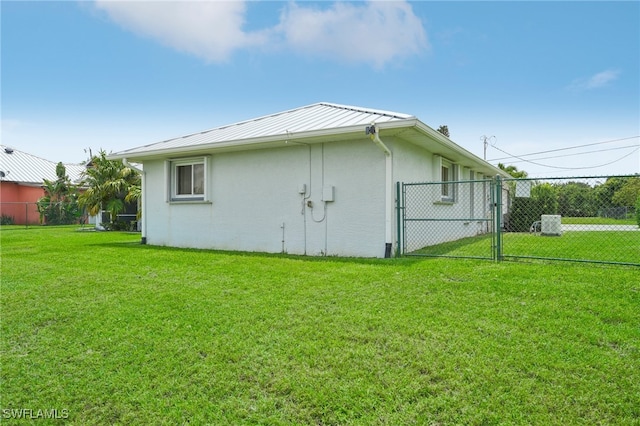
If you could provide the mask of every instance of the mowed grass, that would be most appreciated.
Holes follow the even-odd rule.
[[[640,424],[640,280],[637,268],[564,264],[530,264],[444,259],[391,259],[383,260],[315,258],[161,248],[139,245],[139,234],[78,232],[73,228],[0,228],[1,233],[2,272],[1,295],[1,409],[67,409],[69,424],[389,424]]]
[[[559,236],[545,236],[538,234],[516,233],[503,233],[503,252],[504,256],[554,258],[581,261],[610,262],[626,263],[640,265],[640,232],[636,231],[568,231]]]
[[[634,231],[568,231],[559,236],[545,236],[535,233],[502,233],[502,253],[505,258],[522,258],[555,259],[574,261],[616,263],[640,265],[640,232]],[[480,235],[426,247],[408,254],[420,256],[439,256],[492,258],[492,247],[493,241],[491,235]]]

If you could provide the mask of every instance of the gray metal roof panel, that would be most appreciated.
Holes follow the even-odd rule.
[[[33,184],[42,184],[44,179],[52,181],[57,179],[56,170],[57,163],[27,153],[4,145],[0,145],[0,169],[5,175],[1,180],[6,181]],[[77,183],[80,181],[82,172],[86,169],[83,164],[65,164],[66,172],[72,182]]]
[[[310,105],[235,123],[208,130],[139,147],[112,154],[116,156],[150,153],[160,151],[226,142],[225,143],[278,136],[284,136],[290,133],[302,133],[322,130],[348,128],[353,126],[404,120],[414,118],[413,116],[394,112],[327,103],[318,103]]]

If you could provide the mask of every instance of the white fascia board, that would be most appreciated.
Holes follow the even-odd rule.
[[[506,172],[492,165],[469,151],[452,141],[444,135],[425,124],[416,118],[412,119],[376,124],[380,131],[405,128],[413,128],[417,131],[425,135],[438,144],[440,144],[447,151],[456,153],[462,157],[468,159],[472,163],[482,165],[482,168],[490,170],[496,175],[500,175],[503,177],[511,177]],[[435,151],[434,154],[441,154]],[[426,145],[425,148],[431,148]],[[472,170],[475,167],[471,166]]]
[[[172,156],[179,156],[203,153],[213,153],[217,151],[225,151],[225,152],[278,147],[299,144],[310,144],[345,139],[350,135],[356,136],[361,133],[364,138],[366,125],[357,125],[348,127],[316,130],[301,132],[290,132],[285,134],[273,135],[255,138],[234,140],[223,142],[206,143],[187,146],[155,150],[151,149],[135,152],[135,148],[129,151],[124,151],[108,155],[107,160],[119,160],[126,159],[130,161],[155,158],[164,158]]]

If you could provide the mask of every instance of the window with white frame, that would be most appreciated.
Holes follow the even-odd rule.
[[[170,201],[204,201],[207,199],[206,194],[206,187],[207,165],[206,157],[175,160],[170,161],[169,165],[170,183]]]
[[[457,166],[451,162],[443,158],[442,157],[441,162],[441,199],[444,202],[449,202],[453,203],[456,199],[456,187],[454,183],[457,179]]]

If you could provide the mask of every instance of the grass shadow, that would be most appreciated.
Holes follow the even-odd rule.
[[[223,250],[200,248],[187,248],[142,244],[138,241],[110,241],[108,242],[96,242],[89,244],[91,246],[121,248],[136,250],[158,252],[194,253],[213,254],[211,255],[251,258],[280,259],[319,263],[339,263],[382,266],[410,266],[426,260],[414,257],[369,258],[361,257],[323,256],[302,255],[283,253],[256,252]]]

